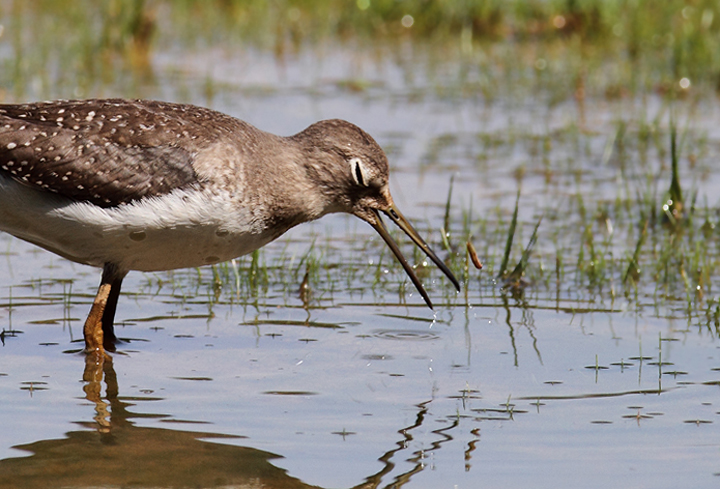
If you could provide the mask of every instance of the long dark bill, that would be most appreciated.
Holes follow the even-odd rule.
[[[410,237],[413,242],[430,258],[451,281],[459,292],[460,284],[448,267],[439,259],[408,221],[397,209],[392,207],[382,211]],[[433,305],[422,284],[394,241],[388,232],[382,220],[378,210],[373,209],[377,218],[377,223],[373,226],[387,244],[402,266],[420,294],[428,306],[433,310]]]

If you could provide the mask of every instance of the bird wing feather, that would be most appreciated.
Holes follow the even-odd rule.
[[[14,105],[0,105],[0,174],[41,190],[106,207],[112,207],[148,197],[164,195],[178,188],[185,188],[200,184],[202,180],[193,167],[194,157],[224,133],[236,131],[241,121],[211,110],[193,106],[158,102],[109,99],[105,100],[64,101]]]

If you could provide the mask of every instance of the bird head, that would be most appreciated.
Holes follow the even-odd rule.
[[[354,215],[370,224],[378,233],[389,247],[429,307],[433,307],[425,289],[389,232],[382,219],[383,214],[401,229],[440,269],[459,291],[460,284],[448,267],[438,257],[395,205],[389,189],[389,167],[387,157],[382,149],[371,136],[357,126],[342,120],[325,120],[314,124],[298,135],[304,140],[305,146],[315,156],[310,159],[310,171],[314,173],[313,179],[322,182],[323,190],[328,196],[331,203],[329,212],[346,212]]]

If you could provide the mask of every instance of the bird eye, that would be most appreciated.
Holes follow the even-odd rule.
[[[357,185],[367,187],[369,186],[369,180],[364,166],[359,158],[352,158],[349,162],[351,169],[351,174],[354,181]]]

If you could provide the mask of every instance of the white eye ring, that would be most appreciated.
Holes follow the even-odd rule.
[[[350,165],[351,175],[354,181],[358,186],[369,187],[369,178],[367,174],[366,170],[361,159],[359,158],[353,158],[348,161]]]

